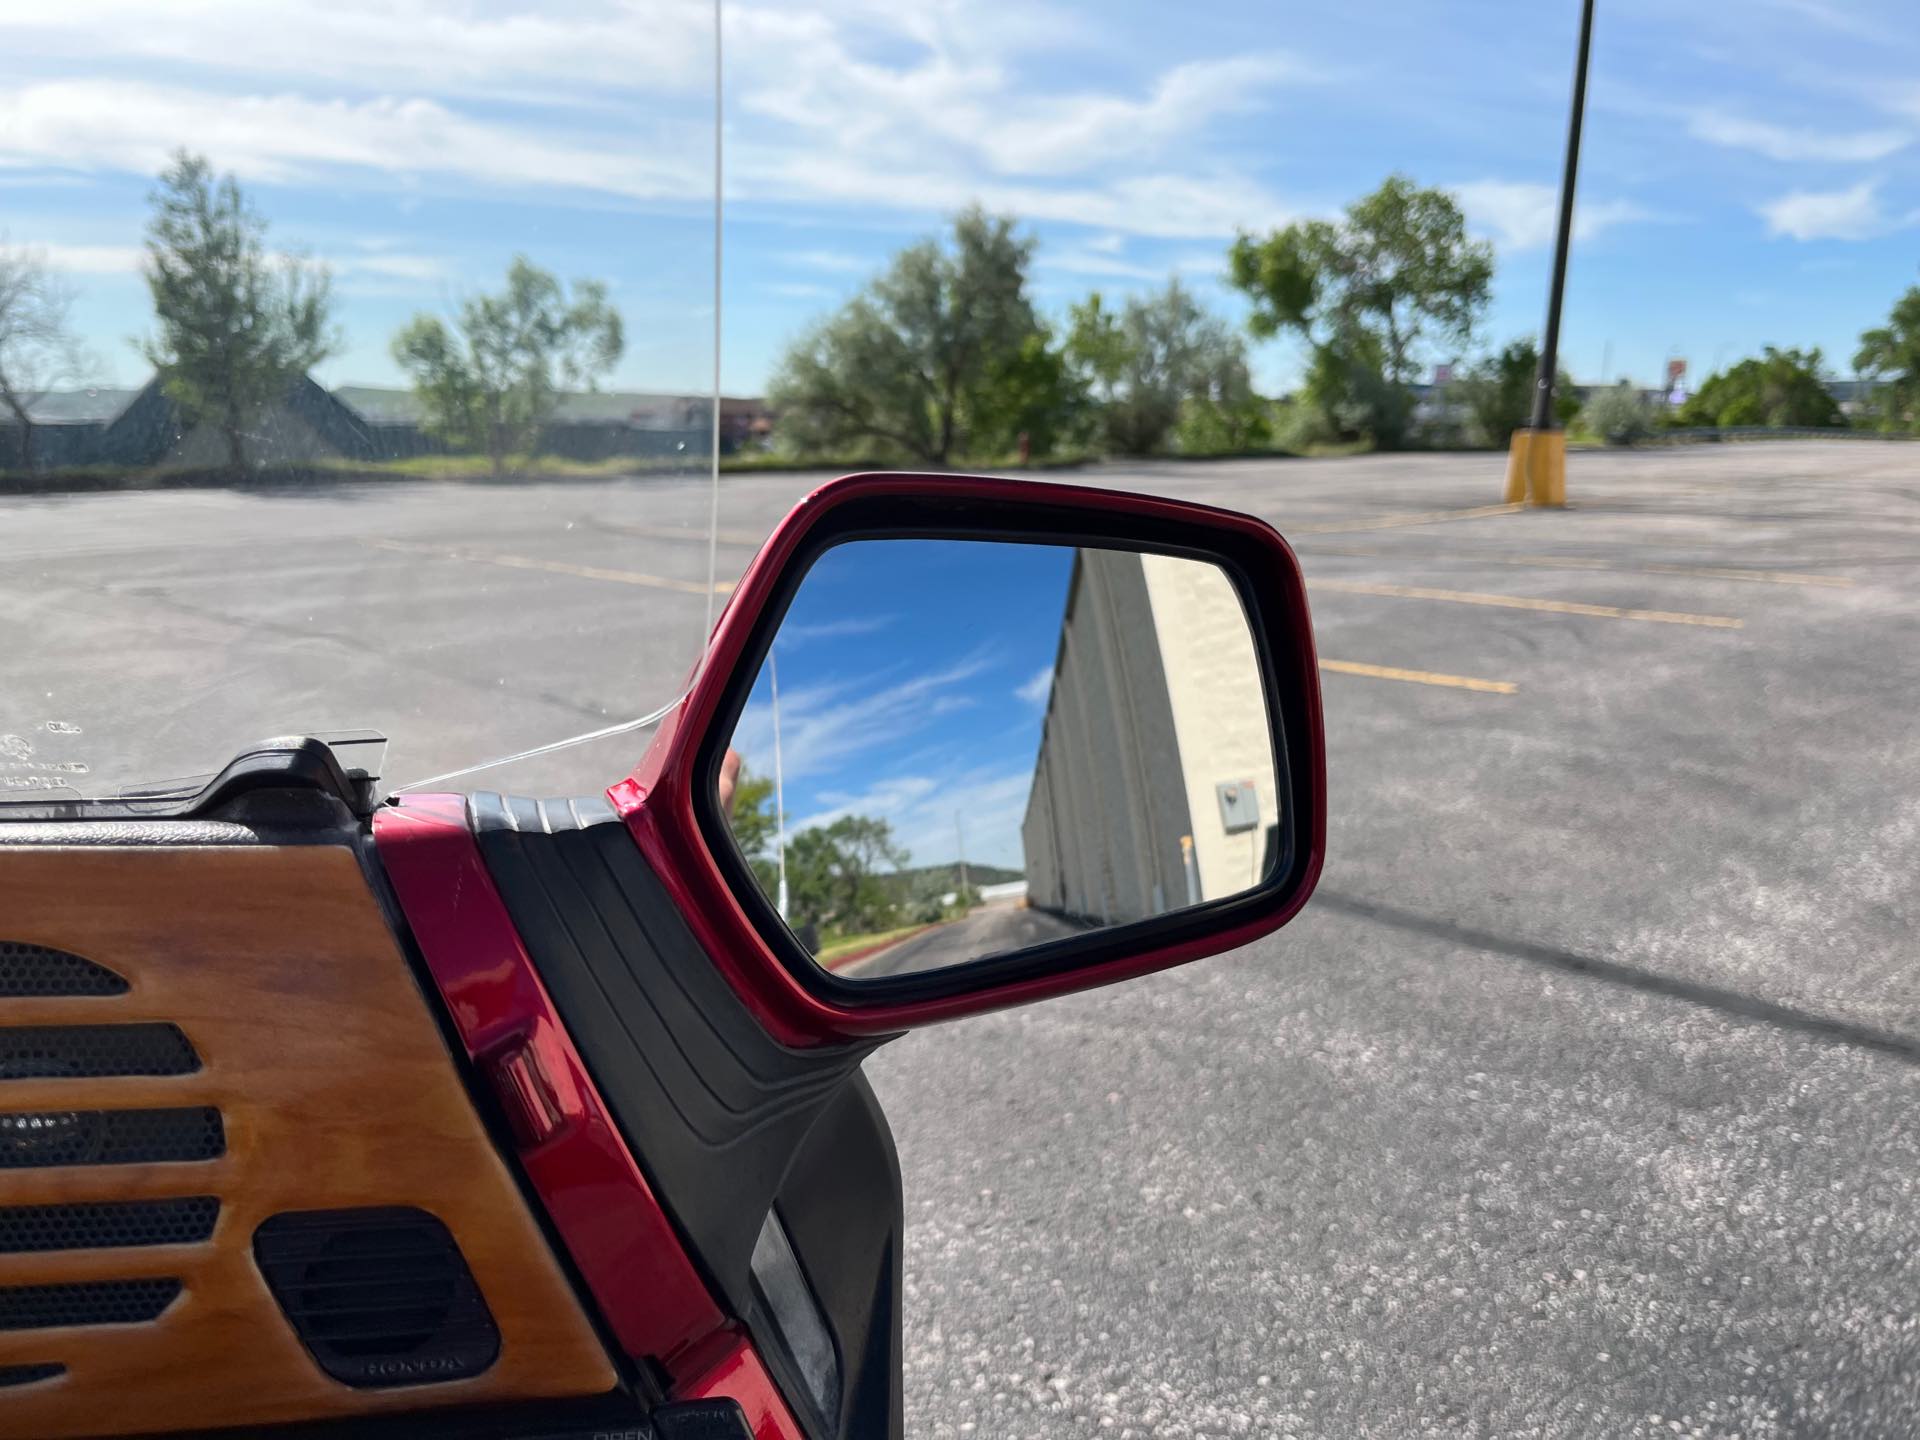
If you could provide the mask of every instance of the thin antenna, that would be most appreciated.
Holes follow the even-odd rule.
[[[712,407],[710,449],[710,506],[706,620],[701,642],[703,650],[712,633],[714,602],[717,573],[717,539],[721,418],[721,335],[723,180],[722,0],[714,0],[714,227],[713,246],[714,262],[712,308]]]

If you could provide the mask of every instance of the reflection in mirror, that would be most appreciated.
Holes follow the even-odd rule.
[[[940,969],[1233,896],[1261,885],[1278,862],[1279,807],[1274,750],[1253,639],[1232,581],[1212,562],[1127,551],[985,540],[855,540],[826,551],[804,577],[764,659],[721,765],[719,803],[758,887],[818,965],[852,982]]]

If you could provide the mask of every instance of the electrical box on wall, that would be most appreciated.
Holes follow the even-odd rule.
[[[1252,780],[1218,782],[1216,787],[1223,827],[1227,834],[1241,833],[1258,827],[1260,820],[1257,787]]]

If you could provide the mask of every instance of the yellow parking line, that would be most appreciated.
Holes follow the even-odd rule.
[[[1707,566],[1692,566],[1651,562],[1619,566],[1607,560],[1577,557],[1521,556],[1517,557],[1474,557],[1493,559],[1495,563],[1517,566],[1617,571],[1677,575],[1690,577],[1817,587],[1852,588],[1854,580],[1844,577],[1790,572]]]
[[[1284,526],[1284,535],[1330,534],[1424,525],[1518,513],[1525,508],[1522,503],[1488,505],[1463,509],[1395,514],[1368,520],[1347,521],[1316,525]]]
[[[642,537],[696,542],[704,544],[708,538],[705,530],[686,527],[657,526],[589,517],[584,523],[594,528]],[[722,528],[714,532],[719,543],[757,548],[765,537],[755,532]]]
[[[1516,693],[1518,687],[1514,683],[1356,662],[1321,659],[1318,663],[1322,670],[1351,675],[1462,689],[1479,692],[1509,695]]]
[[[499,552],[437,546],[386,539],[364,541],[371,547],[398,553],[419,554],[515,569],[530,570],[701,595],[709,593],[705,583],[682,580],[639,572],[573,564],[569,562],[545,560]],[[713,587],[713,594],[729,594],[734,587],[733,582],[718,582]]]
[[[1437,558],[1469,563],[1528,568],[1555,568],[1622,573],[1646,573],[1680,575],[1689,577],[1830,588],[1852,588],[1856,581],[1847,577],[1766,570],[1670,564],[1655,562],[1619,563],[1603,558],[1540,556],[1495,556],[1476,553],[1455,552],[1442,556],[1407,555],[1410,560]],[[1373,546],[1315,546],[1306,554],[1360,558],[1379,557],[1395,553]]]
[[[1735,629],[1743,627],[1741,618],[1625,608],[1613,606],[1422,587],[1322,579],[1308,581],[1312,588],[1355,594],[1449,602],[1594,617]]]

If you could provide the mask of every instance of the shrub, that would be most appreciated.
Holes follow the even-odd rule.
[[[1653,416],[1650,408],[1631,385],[1624,384],[1595,390],[1580,414],[1581,425],[1610,445],[1628,445],[1646,437],[1653,430]]]

